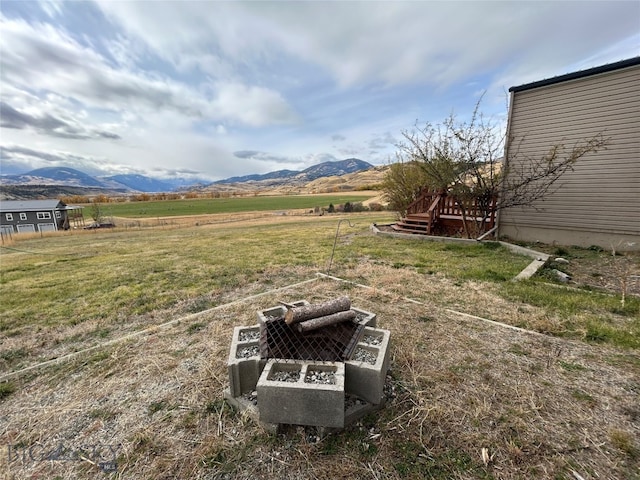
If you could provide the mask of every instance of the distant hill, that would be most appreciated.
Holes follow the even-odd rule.
[[[282,170],[261,174],[233,177],[215,182],[211,185],[222,184],[239,184],[249,182],[262,182],[271,186],[286,184],[293,182],[297,184],[306,183],[322,177],[338,176],[370,169],[374,166],[367,162],[356,158],[351,158],[339,161],[329,161],[314,165],[302,171]]]
[[[358,190],[380,190],[386,174],[388,170],[388,166],[376,166],[369,169],[346,174],[338,176],[320,177],[304,185],[309,192],[324,192]]]
[[[301,176],[304,176],[306,180],[311,181],[323,177],[336,176],[340,176],[361,171],[371,169],[373,165],[365,161],[354,158],[332,162],[326,162],[307,168],[301,172]]]
[[[125,189],[112,189],[93,187],[82,187],[58,185],[8,185],[0,184],[0,200],[23,200],[46,199],[58,199],[69,196],[87,196],[89,197],[99,195],[122,195],[128,193]]]
[[[79,170],[67,167],[46,167],[15,175],[0,175],[0,185],[5,186],[57,186],[99,189],[107,193],[111,190],[118,193],[127,192],[169,192],[192,185],[196,183],[202,184],[207,183],[200,179],[175,178],[164,180],[160,180],[137,174],[125,174],[101,177],[93,177]]]
[[[6,185],[10,184],[15,185],[62,185],[82,187],[94,187],[103,188],[108,187],[104,183],[93,177],[73,168],[63,167],[47,167],[33,170],[21,175],[5,175],[1,177],[2,183]]]
[[[215,183],[191,190],[203,193],[222,193],[240,195],[244,195],[264,193],[275,195],[327,193],[341,191],[370,190],[380,190],[389,166],[374,166],[367,169],[345,174],[322,177],[309,181],[300,172],[294,176],[282,179],[273,179],[257,181],[253,180],[237,183]]]
[[[244,176],[240,176],[232,177],[214,182],[212,184],[227,184],[236,183],[253,182],[267,180],[273,180],[284,179],[289,178],[296,175],[300,173],[299,171],[285,170],[280,170],[272,172],[265,174],[253,174]]]

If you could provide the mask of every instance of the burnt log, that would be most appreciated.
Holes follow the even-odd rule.
[[[318,304],[305,305],[292,308],[288,308],[285,314],[285,322],[289,325],[311,319],[330,315],[336,313],[350,310],[351,306],[350,299],[346,296],[341,297]]]
[[[300,333],[304,333],[322,328],[328,326],[348,321],[352,321],[357,317],[356,312],[352,310],[342,311],[328,315],[310,319],[296,324],[296,328]]]

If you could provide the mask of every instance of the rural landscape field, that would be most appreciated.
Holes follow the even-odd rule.
[[[54,478],[324,479],[329,478],[372,479],[428,478],[441,479],[640,479],[640,301],[636,285],[624,284],[624,262],[638,262],[638,257],[619,257],[592,249],[536,246],[569,260],[567,267],[581,283],[568,286],[556,283],[548,268],[526,282],[512,279],[532,261],[490,241],[468,245],[375,235],[369,227],[395,221],[394,212],[318,213],[330,204],[371,200],[372,195],[352,193],[330,197],[274,197],[265,209],[234,203],[252,199],[230,199],[217,211],[196,211],[185,202],[164,210],[135,203],[105,213],[117,219],[115,228],[15,237],[0,248],[0,444],[0,477],[9,479]],[[385,389],[385,408],[334,434],[295,425],[273,433],[248,416],[232,410],[222,397],[228,385],[227,362],[233,327],[256,324],[256,311],[294,300],[322,301],[347,294],[354,306],[378,314],[378,327],[391,331],[391,366]]]

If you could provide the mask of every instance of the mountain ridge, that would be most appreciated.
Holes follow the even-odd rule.
[[[6,186],[57,186],[113,190],[118,192],[127,191],[131,193],[139,192],[148,193],[182,191],[191,188],[199,189],[225,185],[234,185],[247,183],[274,186],[290,184],[300,185],[323,177],[340,176],[374,168],[370,163],[354,158],[350,158],[345,160],[324,162],[307,168],[301,171],[287,170],[281,170],[260,174],[232,177],[214,182],[203,182],[201,178],[190,181],[180,178],[165,180],[161,180],[138,174],[123,174],[100,177],[95,177],[70,167],[46,167],[32,170],[23,174],[13,175],[0,175],[0,184]]]
[[[355,158],[348,158],[348,159],[336,161],[327,161],[307,168],[301,171],[289,170],[281,170],[265,173],[267,174],[256,174],[229,178],[213,182],[212,185],[221,184],[227,184],[251,182],[276,181],[285,181],[294,180],[297,182],[305,182],[312,181],[318,178],[329,176],[339,176],[373,168],[373,165],[365,161]]]

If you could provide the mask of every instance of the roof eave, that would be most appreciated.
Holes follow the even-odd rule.
[[[594,75],[613,71],[634,66],[640,65],[640,56],[588,69],[562,75],[509,88],[509,92],[518,92],[569,81]]]

